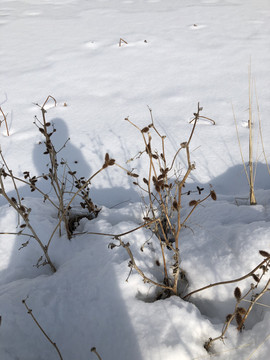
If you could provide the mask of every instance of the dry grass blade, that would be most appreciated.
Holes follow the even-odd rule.
[[[0,108],[0,112],[2,113],[4,120],[6,126],[7,136],[9,136],[9,132],[7,122],[6,116],[3,111],[1,107]]]

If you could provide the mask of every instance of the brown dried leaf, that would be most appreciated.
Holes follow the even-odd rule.
[[[148,180],[145,178],[143,178],[143,182],[147,185],[149,184]]]
[[[260,278],[255,274],[252,274],[253,279],[257,282],[260,282]]]
[[[242,322],[242,318],[241,314],[237,312],[235,316],[238,327],[240,326]]]
[[[115,159],[109,159],[108,164],[109,166],[113,166],[115,163]]]
[[[149,127],[145,127],[140,131],[143,133],[145,133],[149,131]]]
[[[270,257],[270,254],[267,252],[263,250],[261,250],[259,251],[260,255],[262,255],[264,257]]]
[[[211,190],[210,193],[211,198],[215,201],[217,200],[217,198],[216,194],[214,190]]]
[[[238,309],[237,307],[237,312],[242,315],[245,315],[246,313],[246,309],[242,308],[244,307],[239,307]]]

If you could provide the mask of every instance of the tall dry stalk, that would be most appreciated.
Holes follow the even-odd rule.
[[[254,179],[255,181],[253,170],[253,118],[252,107],[253,87],[253,83],[251,75],[251,64],[249,67],[249,119],[248,123],[249,131],[249,170],[250,198],[250,205],[255,205],[257,204],[254,191]]]

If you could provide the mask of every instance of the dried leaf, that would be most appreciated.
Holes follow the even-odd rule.
[[[173,203],[173,207],[176,211],[178,208],[178,204],[176,200],[174,200]]]
[[[261,250],[259,251],[260,255],[262,255],[264,257],[270,257],[270,254],[267,252],[263,250]]]
[[[189,203],[189,206],[196,206],[198,203],[199,202],[195,200],[191,200]]]
[[[252,274],[253,279],[257,282],[260,282],[260,278],[255,274]]]
[[[145,133],[149,131],[149,127],[145,127],[140,131],[143,133]]]
[[[109,167],[110,166],[113,166],[115,163],[115,159],[110,159],[108,162]]]
[[[211,198],[215,201],[217,200],[217,198],[216,194],[214,190],[211,190],[210,193]]]
[[[238,309],[237,307],[237,312],[242,315],[245,315],[246,313],[246,309],[242,308],[244,307],[239,307]]]
[[[148,180],[145,178],[143,178],[143,182],[147,185],[149,184]]]

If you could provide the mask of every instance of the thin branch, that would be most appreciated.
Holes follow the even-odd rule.
[[[7,136],[9,136],[9,132],[7,123],[6,116],[3,111],[1,107],[0,108],[0,112],[2,113],[4,120],[6,126]]]
[[[211,288],[215,286],[223,285],[237,282],[241,281],[251,276],[256,271],[264,264],[268,261],[270,260],[270,257],[268,257],[264,260],[252,270],[247,274],[243,276],[233,280],[224,281],[215,283],[214,284],[210,284],[206,286],[193,291],[184,296],[183,299],[185,299],[189,297],[194,294],[207,289]]]
[[[41,326],[34,315],[33,314],[32,309],[29,308],[26,302],[26,300],[25,298],[22,302],[26,308],[28,313],[32,318],[36,324],[43,334],[47,339],[54,347],[56,350],[58,354],[60,359],[63,360],[63,358],[60,351],[55,342],[53,342]]]

